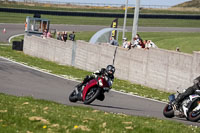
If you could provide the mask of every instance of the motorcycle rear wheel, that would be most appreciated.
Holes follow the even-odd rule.
[[[94,88],[90,88],[85,97],[84,104],[89,104],[93,102],[100,94],[100,89],[96,87],[92,87]]]
[[[72,102],[77,102],[78,100],[77,95],[75,89],[69,96],[69,101]]]
[[[171,105],[167,104],[163,110],[163,115],[168,118],[170,118],[174,117],[174,111]]]

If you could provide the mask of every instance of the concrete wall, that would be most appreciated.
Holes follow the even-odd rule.
[[[41,58],[52,61],[54,61],[60,64],[67,65],[71,65],[72,51],[73,42],[71,41],[67,41],[67,43],[60,41],[58,41],[54,39],[48,38],[49,39],[44,39],[34,36],[25,36],[24,43],[24,47],[23,49],[24,53],[29,55]]]
[[[176,91],[178,86],[181,92],[181,90],[191,85],[194,78],[200,75],[200,53],[194,51],[193,55],[187,54],[171,51],[159,49],[152,49],[148,50],[142,49],[134,49],[128,50],[121,48],[117,48],[115,64],[116,70],[115,76],[121,79],[128,80],[135,83],[167,91]],[[25,36],[24,43],[24,52],[29,55],[34,56],[59,63],[59,64],[70,65],[86,70],[90,71],[94,71],[103,67],[105,67],[113,62],[113,58],[116,47],[109,45],[105,44],[97,45],[93,45],[83,41],[78,41],[74,42],[70,41],[64,42],[58,40],[52,39],[43,39],[39,37],[33,36]]]

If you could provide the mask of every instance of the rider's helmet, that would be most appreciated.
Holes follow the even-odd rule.
[[[112,65],[108,65],[106,68],[106,70],[109,75],[114,75],[115,71],[115,67]]]

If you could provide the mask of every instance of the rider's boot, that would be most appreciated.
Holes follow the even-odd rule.
[[[76,89],[77,91],[77,95],[79,100],[82,100],[82,93],[85,86],[83,83],[79,83],[81,84],[77,85]]]
[[[179,109],[179,102],[178,104],[177,100],[176,100],[172,102],[171,105],[174,111]]]
[[[76,86],[76,87],[78,91],[80,91],[82,87],[83,83],[81,83]]]
[[[81,89],[82,91],[82,86],[89,80],[90,76],[86,76],[82,82],[75,87],[80,91]]]
[[[178,102],[176,101],[178,100],[176,100],[172,102],[171,105],[174,111],[174,115],[177,116],[179,116],[181,113],[179,109],[179,105],[180,106]]]

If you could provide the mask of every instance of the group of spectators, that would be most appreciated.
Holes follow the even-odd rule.
[[[68,32],[66,31],[62,32],[57,32],[56,37],[57,40],[60,40],[66,42],[68,39]],[[49,32],[51,31],[44,30],[42,37],[45,38],[52,38],[53,37],[51,33]],[[75,39],[75,33],[73,30],[72,33],[69,34],[69,40],[74,41]]]
[[[62,32],[57,32],[57,37],[56,35],[57,40],[60,40],[66,42],[67,39],[68,41],[68,32],[66,31]],[[69,40],[74,41],[75,41],[75,33],[73,30],[72,33],[69,34]]]
[[[131,43],[131,42],[126,39],[128,38],[123,38],[123,42],[122,47],[125,48],[129,49],[134,48],[142,48],[146,49],[153,48],[157,48],[157,46],[150,40],[142,40],[139,34],[135,34],[137,35],[133,38],[133,43]],[[118,42],[112,37],[110,37],[110,44],[115,46],[119,46]]]
[[[131,49],[132,48],[136,48],[134,47],[138,48],[142,48],[147,49],[152,48],[156,48],[158,47],[154,44],[156,43],[154,43],[150,40],[142,40],[139,34],[135,34],[137,35],[133,38],[133,45],[132,43],[127,41],[127,38],[123,38],[123,43],[122,47],[125,48]]]
[[[52,33],[51,35],[50,31],[48,31],[45,29],[42,35],[43,38],[52,38]]]

